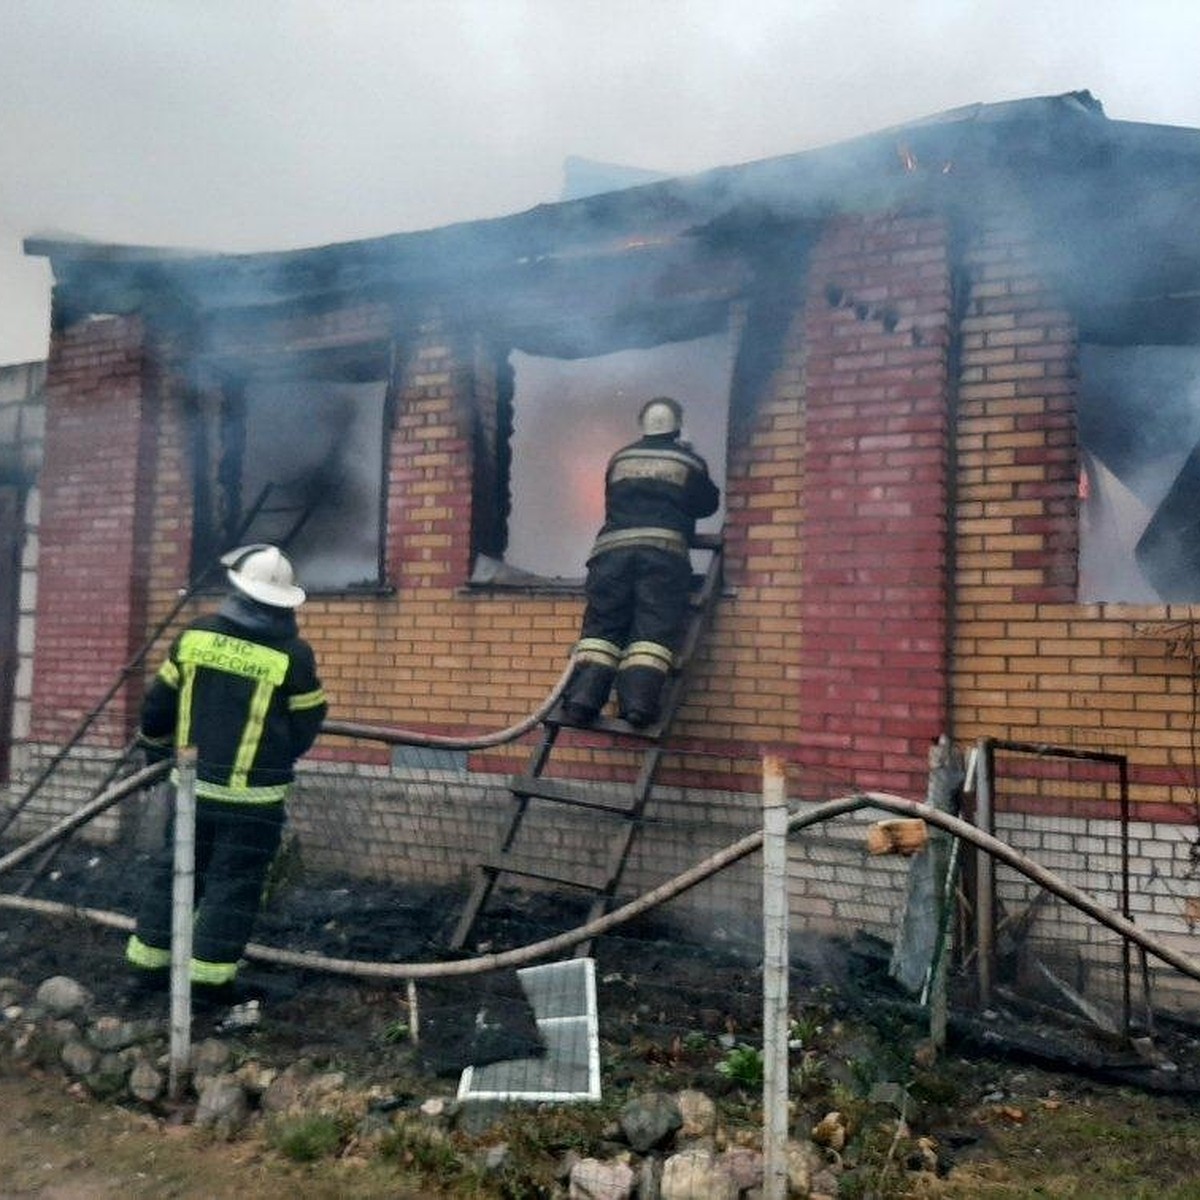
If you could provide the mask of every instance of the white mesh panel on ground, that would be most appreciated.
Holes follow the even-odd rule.
[[[597,1013],[594,959],[583,958],[521,969],[516,974],[534,1012],[537,1028],[547,1048],[544,1057],[507,1060],[480,1067],[468,1066],[462,1074],[457,1095],[459,1099],[555,1101],[600,1100],[600,1081]]]

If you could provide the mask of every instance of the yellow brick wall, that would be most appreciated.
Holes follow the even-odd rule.
[[[1189,607],[1135,609],[1075,603],[1075,333],[1069,316],[1038,275],[1035,249],[999,219],[988,219],[968,245],[958,388],[952,703],[955,736],[966,742],[982,735],[1129,751],[1137,800],[1189,801],[1193,714],[1189,661],[1168,653],[1168,641],[1141,633],[1147,623],[1191,620]],[[280,326],[275,335],[303,344],[395,335],[401,365],[391,462],[388,557],[392,596],[316,597],[302,610],[302,625],[318,651],[335,715],[350,720],[462,733],[501,728],[532,710],[558,677],[575,637],[582,601],[576,596],[472,592],[463,587],[470,567],[470,409],[478,345],[435,313],[401,329],[381,307],[344,319]],[[678,725],[679,736],[698,747],[761,745],[797,752],[802,583],[799,565],[804,538],[805,362],[799,311],[746,437],[731,449],[728,466],[727,585]],[[168,611],[185,576],[190,537],[190,480],[182,441],[181,386],[169,377],[160,437],[153,542],[151,623]],[[344,757],[347,744],[324,740],[318,752]],[[380,752],[359,744],[354,756],[379,761]]]
[[[731,447],[727,473],[725,544],[725,593],[695,667],[694,682],[681,713],[680,732],[709,744],[735,743],[793,748],[797,730],[798,696],[796,664],[800,632],[800,546],[803,526],[804,372],[801,314],[796,313],[786,335],[779,364],[763,388],[763,398],[746,441]]]
[[[951,688],[954,734],[963,743],[987,736],[1125,751],[1132,757],[1135,800],[1189,805],[1194,723],[1192,673],[1178,641],[1146,630],[1191,621],[1189,606],[1140,608],[1075,604],[1075,331],[1068,315],[1038,275],[1035,248],[1001,220],[992,217],[967,246],[957,405],[955,566]],[[303,628],[318,652],[334,715],[349,720],[464,734],[505,727],[535,708],[560,674],[577,633],[581,596],[468,591],[471,469],[469,414],[480,348],[434,312],[417,324],[393,329],[393,314],[379,306],[347,317],[278,327],[274,335],[306,345],[394,335],[401,365],[391,463],[388,560],[394,595],[315,598],[301,612]],[[802,313],[798,310],[746,437],[731,448],[728,465],[726,587],[677,727],[679,738],[696,749],[777,747],[800,759],[801,550],[804,542],[805,370]],[[168,611],[186,574],[191,517],[180,382],[168,376],[160,436],[153,538],[151,625]],[[322,738],[317,756],[386,762],[379,748]],[[506,755],[493,753],[477,765],[507,768]]]
[[[1075,602],[1078,458],[1074,430],[1077,333],[1067,312],[1036,273],[1036,250],[1013,226],[993,217],[969,246],[959,392],[953,702],[956,737],[967,743],[982,736],[1128,754],[1132,799],[1146,816],[1192,820],[1196,726],[1195,697],[1186,636],[1196,610],[1191,606],[1132,606]]]
[[[332,712],[339,719],[464,735],[504,728],[536,708],[560,676],[578,633],[582,596],[468,590],[470,465],[467,426],[472,379],[460,364],[471,359],[471,347],[434,317],[421,325],[401,355],[405,363],[396,415],[390,490],[388,560],[395,593],[387,597],[312,598],[301,612],[303,630],[316,648]],[[711,635],[700,651],[695,680],[677,726],[679,736],[697,745],[736,741],[784,745],[794,739],[796,703],[795,655],[799,586],[797,560],[802,518],[802,360],[796,332],[778,369],[750,440],[736,451],[729,470],[727,587]],[[475,767],[515,766],[524,751],[474,757]],[[324,737],[314,754],[346,754],[347,741]],[[594,757],[582,749],[573,755],[582,764]],[[638,757],[629,755],[625,770],[634,770]]]

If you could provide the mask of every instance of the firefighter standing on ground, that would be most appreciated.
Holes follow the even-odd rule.
[[[591,724],[605,704],[615,677],[619,715],[638,728],[658,721],[662,688],[674,664],[685,622],[691,580],[690,545],[697,519],[712,515],[719,505],[719,491],[710,479],[705,461],[680,439],[682,408],[674,399],[659,396],[646,403],[638,418],[643,437],[615,453],[607,465],[605,484],[606,518],[588,559],[585,614],[575,652],[576,667],[565,692],[562,714],[571,724]]]
[[[197,759],[196,812],[195,920],[190,975],[197,998],[232,999],[239,962],[257,914],[266,874],[281,839],[294,763],[315,741],[327,708],[311,647],[299,635],[294,611],[306,600],[288,560],[275,546],[255,545],[233,551],[222,558],[232,589],[216,613],[195,619],[174,642],[143,702],[139,740],[149,757],[166,757],[177,747],[195,746]],[[169,829],[166,845],[153,864],[126,956],[142,983],[165,983],[170,963],[173,839]]]

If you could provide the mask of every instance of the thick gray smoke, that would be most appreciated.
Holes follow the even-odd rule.
[[[23,259],[20,242],[30,235],[71,233],[99,241],[245,251],[322,244],[519,211],[560,195],[563,162],[572,155],[677,175],[823,145],[966,104],[1091,88],[1115,118],[1200,126],[1200,81],[1189,51],[1200,42],[1200,7],[1181,4],[1130,5],[1096,0],[930,0],[863,7],[832,2],[693,0],[412,0],[408,2],[312,0],[147,5],[141,0],[5,0],[0,18],[0,364],[44,356],[50,279],[44,262]]]

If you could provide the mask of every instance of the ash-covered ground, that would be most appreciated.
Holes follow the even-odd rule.
[[[516,1038],[531,1032],[509,970],[416,981],[422,1036],[419,1053],[395,1033],[409,1021],[407,982],[282,966],[251,959],[241,971],[241,981],[261,999],[263,1019],[255,1037],[282,1058],[298,1055],[334,1062],[351,1073],[370,1079],[417,1067],[438,1075],[455,1075],[470,1060],[470,1032],[482,1001],[509,1008]],[[753,950],[706,947],[683,939],[667,925],[650,919],[628,926],[592,945],[604,1035],[670,1045],[693,1031],[757,1041],[761,1015],[761,979]],[[466,896],[462,888],[387,885],[358,879],[306,878],[272,884],[254,929],[254,944],[369,963],[438,963],[472,957],[446,948]],[[69,975],[92,991],[96,1010],[144,1017],[166,1009],[164,996],[138,994],[122,956],[127,933],[79,918],[23,911],[0,907],[0,973],[34,986],[52,975]],[[18,869],[3,880],[1,890],[68,905],[132,915],[137,903],[145,856],[69,842],[48,866]],[[514,894],[499,895],[478,923],[480,949],[493,951],[532,943],[583,923],[586,905],[575,898]],[[196,1013],[197,1036],[224,1014]]]
[[[482,1002],[509,1014],[516,1048],[532,1029],[508,971],[416,982],[423,1037],[418,1047],[402,1035],[410,1020],[407,984],[249,961],[242,977],[262,998],[263,1019],[252,1035],[254,1054],[284,1062],[301,1056],[328,1063],[365,1082],[454,1075],[471,1059],[471,1033]],[[757,948],[715,934],[706,945],[652,913],[593,943],[605,1068],[624,1084],[671,1066],[684,1072],[683,1084],[720,1085],[711,1068],[731,1044],[761,1044],[762,984]],[[951,1050],[970,1059],[1018,1061],[1158,1091],[1200,1095],[1200,1028],[1162,1017],[1133,1044],[1037,997],[1011,993],[979,1013],[964,990],[951,999]],[[464,957],[445,948],[466,896],[462,889],[390,885],[360,880],[310,877],[301,872],[298,878],[276,879],[258,919],[252,940],[266,946],[371,962],[441,962]],[[52,975],[69,975],[94,993],[96,1011],[139,1016],[166,1014],[166,998],[132,994],[122,952],[127,934],[78,918],[21,911],[0,907],[0,972],[33,987]],[[791,1011],[876,1025],[888,1037],[916,1045],[928,1031],[928,1016],[887,975],[888,946],[866,936],[843,941],[792,938]],[[0,881],[0,891],[131,915],[136,906],[144,860],[130,850],[69,842],[49,864],[19,868]],[[480,947],[490,951],[529,944],[582,923],[585,905],[579,899],[504,893],[477,925]],[[222,1014],[197,1013],[195,1037],[214,1029]]]

